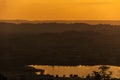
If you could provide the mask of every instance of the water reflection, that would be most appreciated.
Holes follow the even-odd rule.
[[[99,67],[98,65],[96,66],[80,66],[82,65],[76,66],[54,66],[40,65],[28,65],[31,66],[37,69],[41,69],[45,70],[44,74],[50,74],[56,76],[54,75],[58,75],[62,77],[64,75],[66,75],[67,78],[70,74],[76,74],[81,77],[84,76],[88,75],[86,74],[90,74],[94,71],[97,71]],[[108,66],[110,67],[108,71],[112,71],[113,74],[112,77],[119,78],[120,78],[120,67],[118,66]],[[37,74],[39,74],[38,72]]]

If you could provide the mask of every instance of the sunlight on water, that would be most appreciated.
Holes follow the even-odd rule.
[[[61,76],[66,75],[67,78],[70,74],[77,74],[79,76],[87,76],[85,75],[90,74],[94,71],[98,70],[99,66],[80,66],[82,65],[78,66],[54,66],[40,65],[28,65],[37,69],[41,69],[45,70],[44,74],[46,74],[55,75],[53,76],[57,75]],[[116,66],[108,66],[110,67],[108,71],[112,71],[113,74],[112,77],[119,78],[120,78],[120,67]]]

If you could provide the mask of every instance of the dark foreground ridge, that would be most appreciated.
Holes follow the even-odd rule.
[[[97,65],[101,64],[116,65],[120,65],[120,26],[105,24],[91,25],[83,23],[75,23],[71,24],[59,23],[41,23],[37,24],[25,23],[18,24],[8,23],[2,23],[1,21],[0,26],[0,64],[1,70],[6,67],[8,70],[8,66],[13,67],[17,66],[34,64],[43,65]]]

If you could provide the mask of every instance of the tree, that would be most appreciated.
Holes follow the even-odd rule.
[[[93,71],[92,76],[90,75],[86,76],[86,79],[89,80],[111,80],[111,78],[112,72],[107,73],[109,72],[106,71],[110,68],[108,66],[104,65],[100,66],[98,69],[100,70],[98,71]]]

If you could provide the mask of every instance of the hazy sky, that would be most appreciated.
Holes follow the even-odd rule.
[[[120,0],[0,0],[0,19],[14,19],[37,20],[120,20]]]

